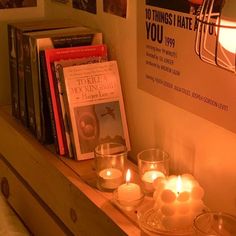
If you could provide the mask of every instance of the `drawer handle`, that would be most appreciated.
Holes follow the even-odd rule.
[[[72,208],[70,210],[70,216],[71,220],[75,223],[77,220],[77,215],[76,211]]]
[[[6,177],[2,177],[1,182],[1,191],[3,195],[6,199],[8,199],[10,194],[9,184],[7,178]]]

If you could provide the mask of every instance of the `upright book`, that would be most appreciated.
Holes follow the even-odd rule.
[[[9,58],[10,79],[11,85],[12,114],[17,118],[21,119],[22,123],[27,126],[27,112],[25,92],[25,84],[23,62],[23,50],[22,37],[23,33],[37,31],[70,27],[79,26],[78,23],[69,19],[57,19],[49,20],[41,19],[37,19],[32,21],[11,22],[7,24],[8,31],[8,36]]]
[[[107,47],[103,43],[98,45],[93,45],[69,48],[45,49],[45,56],[47,71],[47,78],[43,78],[46,80],[52,85],[50,89],[54,89],[55,98],[54,101],[53,106],[57,106],[54,110],[55,114],[59,119],[61,130],[58,130],[57,133],[56,138],[62,137],[61,141],[57,140],[57,145],[63,141],[64,145],[68,150],[68,155],[71,159],[75,156],[75,152],[72,149],[71,140],[68,128],[67,115],[64,106],[63,93],[61,87],[61,82],[63,79],[63,67],[75,65],[85,64],[98,62],[107,61]],[[50,97],[52,101],[52,96],[50,96]]]
[[[76,160],[82,160],[89,159],[94,157],[94,149],[98,144],[106,142],[118,142],[126,145],[129,151],[130,149],[130,143],[123,99],[117,62],[115,61],[109,61],[105,62],[81,65],[67,67],[63,68],[64,79],[62,84],[65,93],[65,105],[68,112],[70,129],[72,133],[74,149],[76,150]]]
[[[95,31],[89,28],[85,27],[75,27],[71,28],[61,29],[45,31],[28,33],[23,34],[24,56],[24,71],[26,83],[26,91],[28,112],[29,122],[29,127],[31,130],[41,142],[46,142],[43,138],[42,132],[41,111],[44,110],[40,107],[42,96],[41,75],[39,55],[39,52],[48,48],[61,48],[79,46],[94,44],[98,43],[102,43],[102,36],[101,32]],[[59,155],[64,155],[66,151],[63,150],[59,151]]]

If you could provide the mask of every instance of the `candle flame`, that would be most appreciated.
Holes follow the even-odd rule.
[[[106,173],[107,176],[111,176],[112,172],[111,174],[111,171],[108,170]]]
[[[131,178],[131,173],[130,169],[128,169],[126,175],[126,182],[129,183]]]
[[[182,181],[181,176],[178,176],[176,186],[177,194],[179,194],[181,192],[182,188]]]

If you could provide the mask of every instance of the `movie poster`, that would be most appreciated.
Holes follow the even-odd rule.
[[[0,9],[18,8],[27,7],[33,7],[37,6],[37,0],[0,0]]]
[[[73,8],[75,8],[81,10],[86,11],[90,13],[96,14],[97,12],[97,7],[96,0],[72,0],[72,4]]]
[[[138,88],[145,91],[170,103],[204,118],[231,131],[236,132],[236,92],[236,77],[233,73],[203,62],[195,52],[195,42],[197,23],[195,16],[197,11],[199,11],[202,0],[143,0],[138,2]]]
[[[104,12],[106,12],[115,15],[125,18],[126,18],[127,14],[127,0],[103,0],[103,8]]]

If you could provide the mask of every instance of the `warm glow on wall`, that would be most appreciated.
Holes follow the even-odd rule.
[[[227,20],[220,19],[220,25],[223,26],[219,28],[219,41],[222,46],[223,47],[228,51],[232,53],[235,53],[236,51],[236,20],[235,22]],[[228,27],[223,27],[226,26]],[[233,28],[230,28],[231,27]]]

